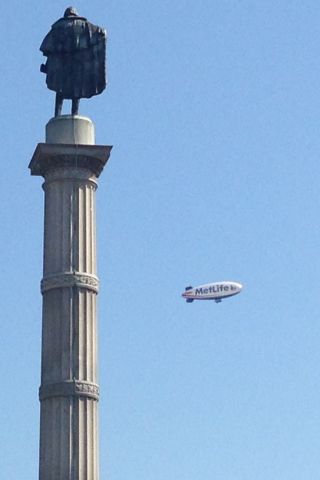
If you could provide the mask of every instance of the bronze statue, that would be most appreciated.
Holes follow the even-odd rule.
[[[68,7],[65,12],[63,17],[53,24],[50,31],[43,40],[40,49],[47,58],[46,65],[42,64],[40,70],[46,74],[47,87],[56,92],[55,116],[61,115],[63,99],[72,99],[72,115],[78,115],[80,98],[89,98],[102,92],[106,86],[105,66],[106,34],[105,30],[89,22],[86,18],[79,16],[73,7]]]

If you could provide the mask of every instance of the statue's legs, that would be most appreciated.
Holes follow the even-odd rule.
[[[79,111],[79,107],[80,99],[76,98],[74,99],[72,99],[72,115],[78,115]]]
[[[58,91],[56,94],[55,109],[55,116],[60,116],[62,112],[63,100],[64,100],[62,94],[61,95]],[[77,99],[72,99],[72,115],[78,115],[79,111],[79,107],[80,99],[76,98]]]
[[[56,93],[55,110],[55,117],[61,115],[63,102],[63,95],[58,92]]]

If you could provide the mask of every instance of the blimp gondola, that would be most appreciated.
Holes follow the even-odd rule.
[[[231,281],[222,281],[202,285],[195,287],[189,286],[185,288],[185,292],[182,293],[182,297],[186,299],[186,302],[190,303],[196,300],[213,300],[217,303],[219,303],[224,299],[235,295],[240,293],[243,287],[240,283]]]

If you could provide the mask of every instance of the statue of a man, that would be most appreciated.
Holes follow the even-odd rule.
[[[63,99],[72,99],[72,115],[78,115],[80,98],[89,98],[102,92],[106,86],[105,64],[106,34],[105,30],[88,22],[86,18],[79,16],[73,7],[68,7],[65,12],[63,17],[53,24],[50,31],[43,40],[40,49],[47,58],[46,64],[41,66],[41,71],[47,74],[46,79],[47,87],[56,92],[55,116],[61,115]]]

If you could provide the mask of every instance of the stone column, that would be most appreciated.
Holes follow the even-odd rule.
[[[97,372],[97,314],[96,301],[99,285],[96,266],[96,214],[95,198],[97,179],[110,156],[111,146],[94,146],[94,128],[92,122],[86,117],[64,115],[51,120],[46,127],[46,143],[38,144],[29,166],[32,175],[44,176],[45,207],[44,218],[44,262],[41,289],[43,300],[41,382],[39,396],[41,404],[40,423],[40,461],[39,480],[99,480],[98,449],[98,410],[99,390]]]

